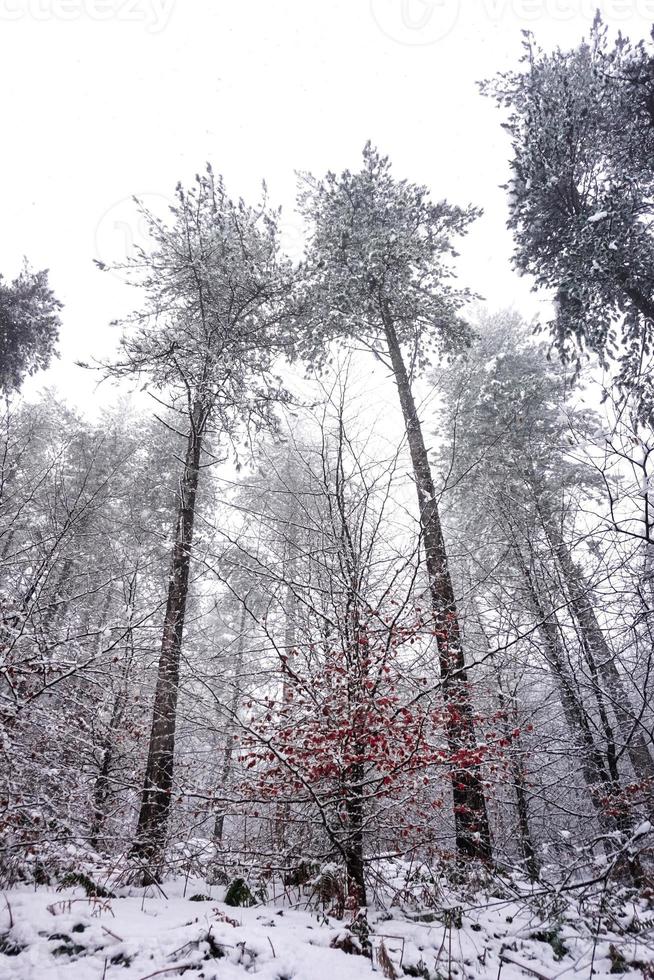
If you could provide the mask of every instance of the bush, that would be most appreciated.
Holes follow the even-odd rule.
[[[83,872],[69,871],[60,880],[58,890],[70,887],[82,887],[88,897],[111,898],[117,897],[111,892],[95,882],[87,875]]]
[[[225,897],[225,904],[234,907],[250,907],[256,904],[256,900],[245,880],[242,878],[235,878],[230,884]]]

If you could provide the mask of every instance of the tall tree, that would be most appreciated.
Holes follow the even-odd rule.
[[[437,638],[442,690],[448,713],[447,735],[451,751],[474,744],[473,716],[455,596],[428,455],[412,388],[415,373],[427,364],[430,350],[460,350],[468,341],[468,332],[458,312],[467,293],[453,289],[451,259],[456,253],[451,240],[464,232],[477,213],[473,208],[461,209],[444,202],[432,203],[425,188],[392,177],[389,161],[368,144],[363,151],[363,169],[358,173],[328,174],[322,182],[307,176],[299,204],[311,227],[305,266],[308,318],[305,353],[320,365],[324,361],[330,340],[361,344],[391,370],[398,392],[413,467],[435,634]],[[452,773],[457,848],[460,855],[488,859],[491,855],[490,835],[482,784],[478,771],[472,767]]]
[[[643,42],[633,45],[621,36],[612,44],[598,15],[588,40],[569,52],[558,49],[549,54],[539,48],[530,34],[526,36],[522,71],[505,73],[481,88],[510,111],[506,125],[511,136],[513,151],[509,189],[510,226],[515,236],[515,264],[520,271],[532,275],[538,285],[554,290],[557,302],[553,327],[557,345],[568,356],[583,343],[603,357],[619,354],[621,384],[639,393],[641,416],[652,418],[654,403],[651,392],[651,356],[654,337],[654,208],[654,50]]]
[[[208,168],[188,192],[179,185],[169,225],[142,208],[153,241],[150,252],[141,251],[124,267],[144,290],[146,307],[129,321],[122,343],[124,356],[106,370],[114,378],[133,377],[147,379],[150,392],[177,414],[187,443],[180,470],[168,589],[147,764],[133,854],[143,862],[145,876],[156,874],[163,855],[172,793],[176,719],[183,631],[187,602],[197,494],[202,468],[217,461],[207,442],[211,435],[236,442],[240,432],[272,424],[274,400],[281,394],[280,382],[272,373],[273,361],[284,345],[280,330],[280,301],[286,288],[278,253],[275,217],[264,202],[258,209],[229,198],[221,180]]]
[[[456,433],[455,446],[442,453],[448,467],[447,489],[461,500],[460,505],[474,525],[476,533],[508,544],[503,566],[512,565],[518,573],[541,637],[544,656],[555,678],[567,723],[580,747],[583,773],[602,827],[612,829],[617,814],[620,829],[627,832],[633,820],[617,800],[623,790],[622,757],[627,757],[637,779],[647,792],[654,783],[654,766],[642,717],[643,705],[632,706],[623,679],[593,603],[593,590],[587,574],[574,556],[574,520],[586,501],[594,498],[597,510],[601,483],[584,450],[590,432],[598,426],[598,418],[571,403],[569,378],[565,370],[547,360],[543,346],[534,344],[517,316],[509,313],[486,319],[468,362],[455,365],[441,383],[446,396],[448,423]],[[560,635],[564,610],[569,618],[567,629],[578,637],[577,666],[571,665]],[[616,799],[613,816],[601,798]],[[593,723],[591,711],[595,709],[600,724]],[[590,531],[585,520],[584,540]]]

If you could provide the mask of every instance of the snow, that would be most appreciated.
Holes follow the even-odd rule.
[[[7,895],[14,921],[10,936],[15,945],[27,947],[18,955],[0,957],[0,978],[16,980],[97,980],[117,977],[134,980],[168,968],[167,976],[179,976],[183,967],[193,966],[190,976],[231,980],[254,972],[263,980],[277,980],[281,977],[354,980],[370,972],[368,961],[328,948],[329,941],[340,929],[320,925],[312,914],[261,908],[235,910],[217,902],[193,902],[180,897],[158,898],[138,895],[107,900],[89,900],[69,890],[59,893],[41,888],[36,892],[18,891]],[[225,955],[216,959],[210,951],[219,947]],[[67,944],[72,950],[70,955],[57,951]],[[6,929],[8,914],[5,908],[2,925]],[[219,920],[233,918],[237,925]],[[85,954],[74,951],[83,945]],[[70,937],[70,944],[60,937]],[[210,946],[208,935],[216,945]]]
[[[595,223],[608,217],[608,211],[598,211],[589,217],[588,220],[589,223]]]
[[[349,980],[384,975],[376,956],[382,942],[398,976],[449,976],[463,980],[495,980],[501,967],[503,980],[535,975],[562,980],[589,976],[592,961],[595,977],[610,976],[617,951],[625,960],[624,979],[635,980],[643,974],[626,964],[652,962],[652,954],[640,938],[647,930],[624,937],[564,915],[553,925],[543,925],[525,903],[489,897],[457,902],[455,897],[429,912],[369,912],[374,960],[329,947],[334,940],[347,934],[347,922],[333,919],[321,911],[260,905],[250,909],[230,908],[217,899],[225,892],[200,880],[165,882],[165,896],[151,889],[123,888],[115,899],[88,899],[81,889],[19,888],[5,892],[0,914],[0,980],[143,980],[147,977],[189,976],[189,980],[244,980],[249,974],[265,980]],[[649,927],[648,913],[632,905],[628,918]],[[192,894],[212,895],[208,901],[190,901]]]

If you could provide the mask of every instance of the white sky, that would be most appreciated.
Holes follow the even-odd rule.
[[[72,361],[109,353],[118,338],[107,323],[130,307],[137,296],[115,278],[97,271],[91,259],[120,260],[132,239],[141,240],[129,195],[136,194],[156,208],[169,196],[177,180],[189,181],[208,159],[225,176],[231,194],[253,197],[265,176],[273,199],[288,211],[283,223],[289,247],[297,246],[298,231],[292,217],[296,168],[321,172],[357,166],[363,144],[368,137],[392,158],[397,174],[430,185],[435,196],[484,206],[486,213],[462,247],[461,279],[484,295],[492,307],[515,305],[531,317],[540,305],[510,267],[511,238],[505,228],[506,204],[500,185],[507,177],[508,144],[495,106],[478,94],[475,81],[518,64],[522,29],[532,29],[543,46],[572,46],[588,29],[597,6],[609,24],[634,38],[647,36],[654,20],[654,0],[195,0],[0,0],[0,80],[3,145],[0,191],[0,272],[11,277],[25,254],[35,267],[49,267],[55,292],[64,303],[61,360],[37,379],[88,405],[94,382]]]

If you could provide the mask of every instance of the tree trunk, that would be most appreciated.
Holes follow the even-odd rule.
[[[520,555],[519,560],[528,588],[531,603],[537,618],[540,632],[545,642],[545,655],[559,687],[562,707],[570,733],[581,740],[581,769],[600,828],[604,834],[613,835],[617,829],[627,836],[633,825],[633,820],[620,802],[612,807],[612,801],[622,793],[620,783],[612,778],[603,756],[594,739],[588,717],[574,690],[565,665],[565,653],[561,645],[557,625],[552,619],[553,614],[544,608],[538,589],[531,572]],[[643,875],[638,859],[625,855],[618,868],[629,875],[637,883]],[[609,853],[616,848],[609,846]]]
[[[183,630],[187,598],[193,529],[203,429],[206,415],[201,404],[197,402],[193,407],[183,474],[180,484],[178,509],[169,580],[169,587],[156,686],[148,757],[137,829],[132,853],[144,863],[146,875],[157,876],[167,833],[172,794],[177,702]]]
[[[530,879],[534,881],[538,879],[540,871],[540,864],[535,849],[529,822],[529,812],[526,775],[523,760],[513,751],[510,761],[510,772],[513,780],[518,818],[518,826],[520,834],[520,847],[524,864]],[[480,629],[484,638],[486,649],[496,675],[497,687],[498,705],[504,719],[502,724],[504,737],[516,744],[517,751],[521,752],[521,741],[512,734],[519,726],[519,721],[515,694],[508,693],[508,702],[504,690],[501,670],[497,666],[496,659],[482,625],[478,619]],[[513,724],[510,723],[508,710],[510,705],[513,716]]]
[[[283,573],[286,584],[284,649],[285,657],[289,658],[297,643],[296,627],[297,607],[297,599],[295,594],[297,570],[297,546],[295,524],[295,513],[296,507],[292,507],[290,518]],[[290,802],[281,802],[276,805],[275,826],[275,838],[278,848],[283,849],[285,843],[286,829],[290,815]],[[284,668],[282,679],[282,704],[287,706],[289,695],[288,672]]]
[[[610,829],[598,799],[598,789],[608,793],[611,780],[602,755],[594,740],[590,723],[584,708],[580,703],[565,665],[565,652],[558,634],[558,627],[553,618],[553,614],[545,608],[532,573],[520,555],[520,563],[528,589],[529,597],[545,647],[545,657],[556,681],[566,722],[571,733],[581,740],[581,769],[590,792],[592,801],[603,829]]]
[[[390,312],[387,305],[384,310],[384,326],[389,354],[403,414],[418,498],[420,520],[440,667],[441,683],[446,715],[446,730],[449,752],[454,754],[461,749],[473,749],[475,745],[473,717],[453,585],[449,569],[429,460],[408,376]],[[470,766],[457,769],[451,772],[457,853],[461,857],[477,858],[487,861],[492,858],[490,832],[482,784],[478,768]]]
[[[651,794],[654,789],[654,763],[644,736],[640,720],[635,717],[621,677],[615,663],[614,655],[609,648],[599,624],[592,604],[589,598],[589,587],[581,571],[576,565],[552,515],[546,515],[543,520],[546,533],[563,573],[573,614],[578,624],[582,640],[587,652],[591,668],[600,672],[613,709],[623,745],[623,751],[627,752],[637,780],[648,785]],[[651,804],[648,810],[652,813]]]
[[[134,656],[133,619],[138,577],[138,564],[129,583],[129,589],[126,598],[130,612],[127,631],[122,681],[115,697],[110,720],[100,746],[101,756],[98,774],[94,785],[93,796],[93,811],[89,838],[91,846],[98,851],[103,847],[102,833],[106,823],[111,792],[111,775],[119,739],[119,735],[126,708],[130,679],[130,671]],[[99,622],[104,622],[109,606],[105,603],[105,608]]]
[[[99,850],[103,844],[102,833],[106,820],[111,788],[111,772],[115,751],[117,734],[121,721],[126,701],[125,691],[121,689],[116,696],[108,729],[101,746],[102,757],[99,771],[94,785],[93,796],[93,815],[90,829],[89,842],[92,848]]]
[[[520,760],[512,759],[511,768],[516,796],[518,819],[521,841],[521,847],[526,869],[530,880],[534,881],[538,879],[540,871],[540,863],[535,851],[529,823],[528,801],[526,789],[526,781],[524,769]]]
[[[233,690],[230,705],[230,712],[227,725],[227,734],[223,757],[223,763],[221,775],[221,786],[226,787],[229,781],[233,754],[234,742],[232,735],[234,726],[234,719],[236,715],[241,697],[241,676],[245,651],[245,628],[247,613],[246,601],[244,598],[242,606],[239,629],[240,630],[234,667],[234,673]],[[221,810],[216,814],[213,837],[216,842],[221,842],[224,829],[225,811]]]
[[[362,782],[364,777],[363,766],[355,763],[350,769],[347,775],[347,787],[346,808],[349,832],[344,848],[347,882],[348,900],[353,912],[367,904],[363,851],[363,815]],[[363,753],[365,748],[362,743],[357,746],[357,751]]]

